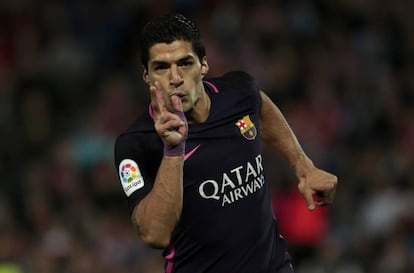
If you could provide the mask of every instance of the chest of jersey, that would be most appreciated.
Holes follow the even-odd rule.
[[[258,135],[258,118],[256,114],[243,114],[239,116],[230,117],[219,123],[205,124],[201,127],[197,128],[190,127],[190,133],[186,146],[186,151],[184,167],[184,191],[188,198],[206,202],[221,206],[229,205],[237,200],[256,192],[264,183],[263,175],[262,158],[260,152],[261,145]]]
[[[235,247],[237,243],[245,239],[247,234],[253,238],[260,232],[260,228],[253,223],[260,223],[263,216],[263,203],[266,199],[267,193],[264,175],[261,152],[261,142],[258,134],[259,122],[257,114],[242,113],[241,115],[225,118],[226,122],[206,124],[199,128],[190,128],[190,134],[186,144],[186,153],[184,167],[184,180],[183,208],[180,223],[176,233],[179,239],[185,233],[186,240],[197,242],[202,245],[220,245],[220,241],[231,232],[234,239],[228,244]]]

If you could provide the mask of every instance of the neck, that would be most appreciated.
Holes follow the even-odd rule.
[[[186,113],[187,120],[189,124],[194,123],[202,123],[206,121],[208,117],[210,112],[211,102],[210,98],[206,92],[203,85],[203,89],[199,98],[196,102],[193,108],[193,109]]]

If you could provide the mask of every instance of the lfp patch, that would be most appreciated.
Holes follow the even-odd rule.
[[[257,134],[257,130],[254,124],[251,120],[248,114],[241,119],[236,122],[235,125],[239,127],[241,133],[245,138],[249,140],[253,140],[255,139]]]
[[[119,174],[122,186],[125,193],[128,197],[135,191],[143,187],[144,185],[144,181],[140,171],[137,164],[134,160],[129,159],[125,159],[120,163],[119,168]]]

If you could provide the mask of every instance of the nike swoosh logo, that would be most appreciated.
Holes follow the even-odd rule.
[[[184,155],[184,161],[186,160],[193,155],[196,151],[201,145],[200,143],[199,145],[198,145],[190,151]]]

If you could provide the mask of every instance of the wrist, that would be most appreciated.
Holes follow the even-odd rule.
[[[185,141],[183,141],[175,145],[168,145],[164,144],[164,147],[163,152],[164,156],[173,157],[175,157],[184,156],[185,150]]]
[[[295,163],[293,167],[296,175],[298,178],[300,177],[307,176],[305,175],[312,171],[316,168],[313,163],[306,155],[301,155]]]

